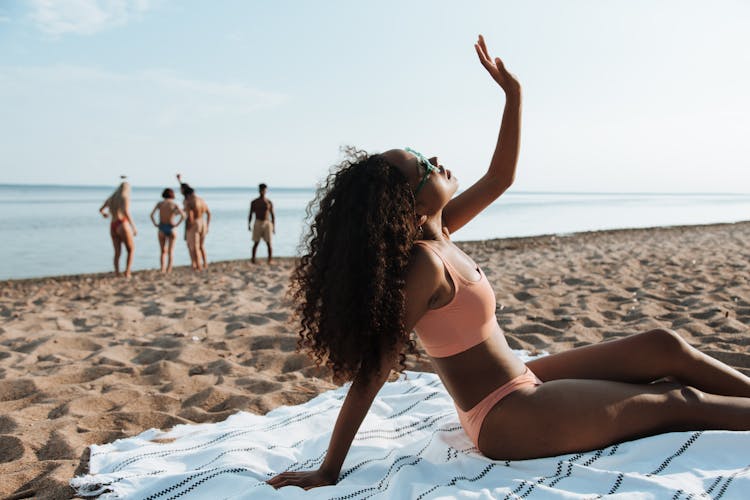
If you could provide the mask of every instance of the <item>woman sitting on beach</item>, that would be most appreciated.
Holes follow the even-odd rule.
[[[110,230],[110,234],[114,248],[114,264],[115,272],[119,277],[119,260],[121,253],[121,248],[124,243],[127,253],[127,260],[125,273],[125,277],[130,277],[134,251],[134,237],[138,234],[130,213],[130,186],[128,182],[123,181],[113,193],[103,204],[99,210],[102,216],[106,218],[111,215]]]
[[[354,150],[318,191],[319,208],[306,241],[308,248],[293,274],[295,309],[301,320],[301,344],[313,352],[317,361],[330,367],[336,377],[353,380],[335,424],[325,459],[316,471],[282,473],[267,482],[275,487],[294,485],[307,488],[336,483],[349,448],[374,399],[394,367],[404,368],[404,351],[416,352],[410,332],[415,330],[454,403],[463,429],[480,452],[490,459],[529,459],[597,449],[618,442],[669,431],[707,429],[750,430],[750,379],[734,369],[693,349],[675,332],[660,329],[542,357],[524,364],[510,349],[496,320],[494,291],[483,272],[449,238],[512,185],[518,156],[521,100],[520,85],[498,58],[491,59],[481,35],[475,47],[482,64],[505,93],[506,101],[497,145],[486,175],[456,197],[457,177],[434,157],[428,159],[410,148],[371,155]]]
[[[158,229],[158,239],[160,246],[160,268],[161,272],[170,272],[173,266],[174,248],[174,244],[176,237],[174,230],[183,220],[185,216],[184,212],[180,208],[174,200],[175,196],[174,191],[167,187],[162,193],[163,200],[157,203],[150,215],[152,222]],[[157,222],[154,215],[159,212],[159,222]],[[179,218],[174,222],[175,216]]]

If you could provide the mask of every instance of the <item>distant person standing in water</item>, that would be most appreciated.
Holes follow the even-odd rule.
[[[158,239],[160,246],[160,266],[161,272],[170,272],[173,266],[174,244],[176,237],[174,230],[183,220],[185,215],[174,200],[175,196],[173,189],[168,188],[163,191],[162,196],[163,200],[157,203],[150,215],[152,222],[158,229]],[[159,222],[157,222],[154,215],[159,212]],[[174,220],[175,216],[179,217],[176,222]]]
[[[184,207],[186,215],[186,227],[185,236],[191,259],[192,268],[195,270],[207,269],[207,255],[205,247],[205,239],[208,233],[211,217],[211,213],[205,201],[200,197],[196,195],[194,189],[187,184],[182,182],[181,175],[177,173],[177,178],[180,183],[180,188],[184,198]]]
[[[124,274],[128,279],[131,275],[131,271],[134,251],[134,241],[137,231],[130,214],[130,194],[131,190],[129,182],[123,181],[112,194],[103,204],[100,208],[99,211],[104,218],[111,216],[110,229],[110,234],[114,248],[114,266],[116,275],[120,276],[119,265],[119,260],[123,243],[127,252],[127,260],[126,269]]]
[[[259,186],[259,192],[260,196],[251,202],[248,220],[248,230],[252,230],[252,238],[254,243],[252,249],[252,263],[256,263],[256,253],[261,239],[265,240],[268,250],[268,262],[272,263],[272,234],[275,234],[275,216],[272,202],[266,197],[267,185],[262,182]],[[254,214],[256,223],[252,226],[252,220]]]

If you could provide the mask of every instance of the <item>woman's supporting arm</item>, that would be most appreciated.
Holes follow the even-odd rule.
[[[375,397],[386,381],[390,372],[390,367],[373,376],[369,381],[364,381],[359,377],[355,377],[340,412],[333,430],[327,454],[320,470],[335,483],[337,480],[345,458],[348,453],[352,442],[361,424],[369,410]]]
[[[360,376],[356,376],[343,403],[335,424],[324,461],[317,470],[300,472],[286,472],[278,475],[268,480],[268,484],[278,489],[285,486],[296,486],[306,489],[322,486],[336,484],[343,464],[356,434],[371,406],[378,392],[386,381],[396,361],[398,349],[383,357],[378,373],[371,375],[369,379]]]

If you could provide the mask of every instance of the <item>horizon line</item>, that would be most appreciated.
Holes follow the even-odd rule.
[[[719,195],[750,196],[750,192],[734,192],[684,191],[558,191],[536,190],[512,191],[516,194],[571,194],[594,195]],[[26,187],[39,188],[74,188],[97,189],[112,189],[113,185],[89,184],[28,183],[0,183],[0,188],[22,188]],[[197,192],[202,189],[213,190],[220,189],[243,190],[257,190],[259,186],[224,186],[214,185],[195,188]],[[313,191],[317,190],[316,186],[297,187],[293,186],[275,186],[269,185],[269,191],[280,190]],[[133,188],[154,189],[164,189],[164,186],[141,185],[132,185]]]

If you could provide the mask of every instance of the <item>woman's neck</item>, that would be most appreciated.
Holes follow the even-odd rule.
[[[423,231],[422,239],[427,240],[443,241],[447,240],[446,236],[443,231],[441,212],[428,218],[422,226],[422,233]]]

